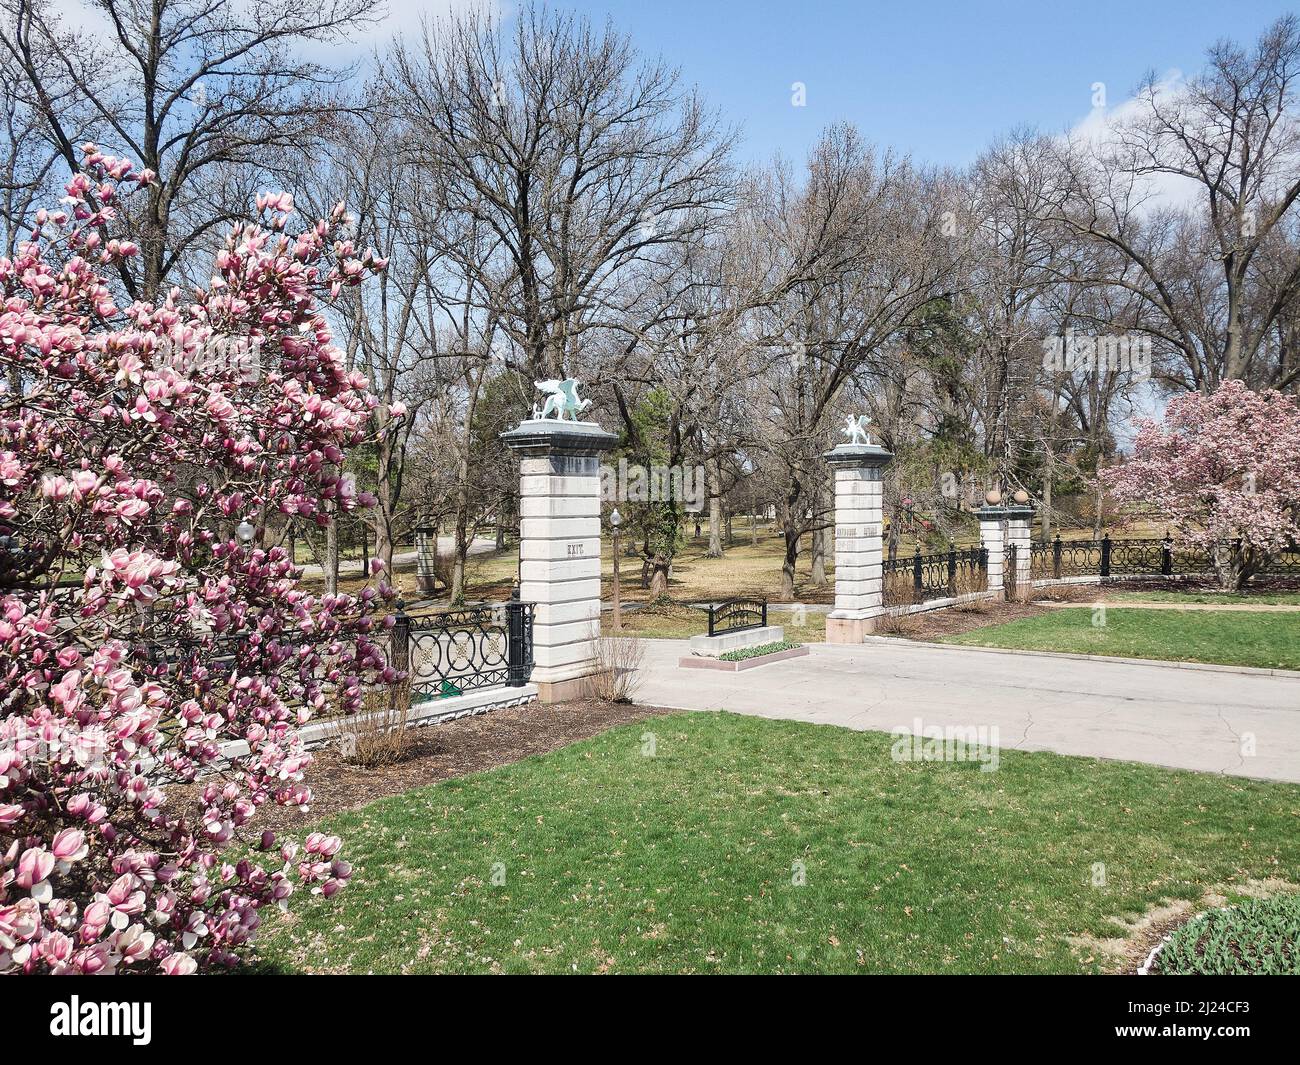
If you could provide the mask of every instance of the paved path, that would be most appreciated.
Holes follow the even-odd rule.
[[[877,641],[859,646],[811,645],[811,655],[734,674],[682,669],[676,663],[687,651],[686,640],[648,640],[636,701],[675,708],[728,711],[887,732],[901,726],[911,731],[918,716],[924,726],[998,726],[1001,747],[1140,761],[1173,767],[1300,782],[1300,678],[1186,670],[1154,665],[1060,658],[911,645],[906,641]],[[1243,756],[1240,737],[1254,734],[1256,755]]]
[[[468,555],[473,556],[490,553],[495,550],[495,538],[479,537],[472,540],[469,546]],[[393,569],[415,562],[417,552],[411,548],[393,554]],[[339,570],[341,576],[351,575],[352,571],[359,570],[362,564],[359,556],[352,558],[340,559]],[[438,553],[449,554],[453,547],[453,537],[441,535],[438,539]],[[304,576],[323,576],[323,567],[315,563],[307,563],[302,566]]]

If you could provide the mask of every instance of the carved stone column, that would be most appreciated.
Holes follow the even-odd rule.
[[[585,695],[586,679],[596,671],[601,607],[600,565],[601,553],[599,454],[615,445],[618,438],[594,423],[534,418],[501,435],[501,439],[520,456],[520,599],[535,604],[533,634],[534,666],[531,677],[543,702],[560,701]]]
[[[835,605],[826,622],[826,638],[828,643],[860,643],[865,635],[874,630],[876,617],[882,612],[883,516],[883,468],[894,458],[892,453],[875,444],[840,444],[824,455],[835,476]]]

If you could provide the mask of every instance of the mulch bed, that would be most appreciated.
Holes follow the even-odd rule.
[[[588,738],[613,727],[673,711],[660,708],[589,700],[545,705],[539,701],[412,730],[412,746],[404,759],[392,765],[372,769],[346,764],[332,746],[315,750],[313,762],[306,770],[306,781],[315,798],[308,814],[269,804],[260,809],[253,823],[255,829],[297,834],[313,822],[384,797],[400,794],[415,788],[507,764]]]
[[[988,604],[979,609],[953,607],[914,615],[904,620],[904,631],[898,634],[908,638],[924,641],[963,633],[988,626],[1001,624],[1046,613],[1051,608],[1036,603],[1008,602],[1003,601]]]

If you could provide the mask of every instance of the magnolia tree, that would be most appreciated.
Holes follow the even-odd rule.
[[[1170,400],[1163,425],[1147,419],[1140,423],[1131,460],[1102,472],[1103,482],[1116,500],[1134,513],[1167,521],[1183,539],[1207,548],[1221,586],[1239,589],[1275,555],[1300,539],[1300,405],[1277,391],[1254,392],[1238,381],[1227,381],[1213,394],[1189,393]]]
[[[285,901],[298,883],[331,896],[350,875],[337,838],[312,833],[301,847],[254,830],[262,804],[309,805],[298,727],[325,706],[355,712],[367,684],[396,680],[381,650],[391,589],[381,581],[358,595],[315,597],[298,587],[299,573],[281,548],[263,548],[268,525],[281,514],[319,522],[367,503],[338,472],[347,448],[367,438],[376,401],[332,344],[319,304],[385,264],[330,238],[330,221],[288,236],[291,201],[283,194],[259,198],[259,224],[234,227],[218,257],[210,286],[185,300],[175,289],[160,303],[117,306],[108,278],[137,248],[110,238],[118,198],[153,178],[87,145],[84,171],[69,183],[62,210],[42,212],[14,260],[0,258],[0,360],[6,373],[0,403],[0,973],[189,972],[233,961],[258,927],[260,907]]]

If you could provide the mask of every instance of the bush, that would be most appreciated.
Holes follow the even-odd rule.
[[[1240,975],[1300,975],[1300,894],[1291,893],[1260,900],[1250,900],[1234,906],[1209,911],[1193,918],[1173,932],[1156,959],[1153,971],[1162,974]]]
[[[904,635],[912,633],[917,629],[918,624],[913,616],[897,609],[915,604],[916,600],[913,577],[910,571],[886,573],[882,583],[882,604],[884,611],[876,617],[874,632],[883,634]]]
[[[593,697],[604,701],[618,703],[629,703],[633,701],[639,682],[639,670],[644,658],[644,644],[634,635],[604,636],[597,641],[597,671],[590,680],[589,691]]]
[[[414,739],[414,732],[409,723],[411,696],[410,680],[406,679],[395,684],[376,687],[366,692],[361,709],[340,718],[334,726],[334,737],[346,762],[368,768],[376,768],[397,763],[408,755]]]
[[[263,548],[268,522],[281,513],[322,522],[371,503],[339,472],[349,448],[368,441],[375,398],[333,344],[319,304],[384,264],[330,239],[330,222],[320,221],[295,238],[285,233],[292,205],[287,195],[259,196],[260,223],[235,226],[217,255],[212,288],[118,309],[107,279],[138,252],[130,242],[105,239],[124,194],[153,178],[86,145],[84,170],[68,182],[67,210],[37,211],[35,235],[0,265],[0,364],[23,388],[0,390],[0,640],[4,647],[0,705],[0,973],[189,972],[233,961],[258,928],[260,907],[285,903],[298,882],[330,897],[350,875],[337,838],[311,833],[303,848],[252,828],[264,803],[306,807],[311,801],[298,727],[333,700],[355,710],[366,685],[396,680],[383,655],[381,609],[393,591],[384,584],[355,596],[314,597],[298,588],[300,572],[281,547]],[[196,813],[168,804],[167,785],[201,780]],[[231,863],[224,856],[241,840],[251,856]],[[223,760],[222,746],[247,752]]]

